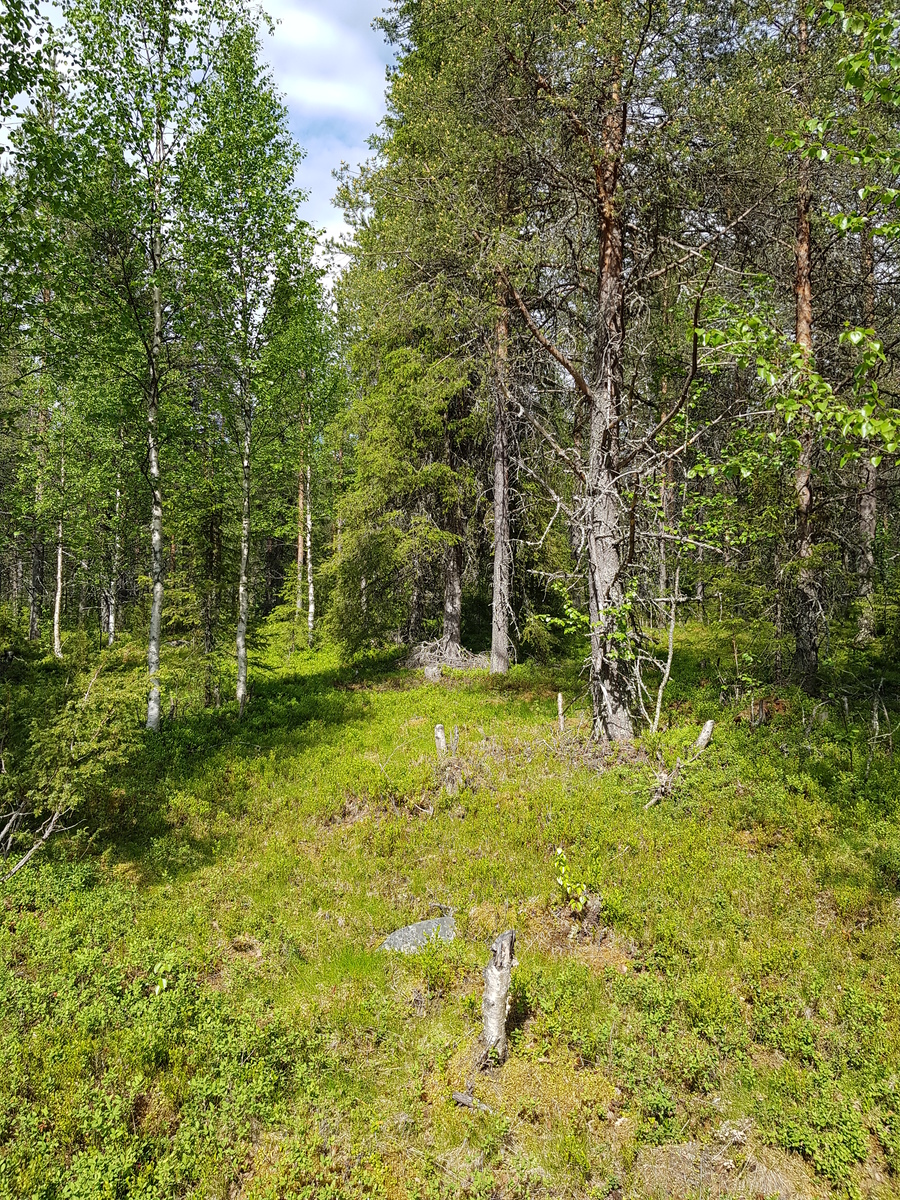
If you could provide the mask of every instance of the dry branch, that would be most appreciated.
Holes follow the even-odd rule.
[[[695,762],[710,743],[714,727],[714,720],[707,720],[692,748],[694,752],[691,757],[683,761],[678,758],[671,772],[659,774],[657,786],[650,799],[645,806],[645,811],[663,799],[671,794],[683,768]]]
[[[65,810],[56,810],[40,829],[33,845],[19,860],[12,869],[0,878],[0,883],[5,883],[21,870],[38,850],[47,842],[53,833],[60,818]]]

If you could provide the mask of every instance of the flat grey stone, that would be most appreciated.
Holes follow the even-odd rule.
[[[415,953],[434,937],[446,942],[454,940],[456,930],[454,916],[449,915],[438,918],[420,921],[401,928],[390,934],[378,948],[380,950],[393,950],[405,953]]]

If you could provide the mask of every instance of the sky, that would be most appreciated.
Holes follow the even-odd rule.
[[[331,203],[337,185],[331,173],[344,161],[354,167],[368,156],[366,143],[384,112],[385,69],[392,56],[380,32],[372,29],[372,21],[381,12],[382,0],[268,0],[263,7],[278,23],[273,38],[264,37],[263,49],[288,106],[293,137],[307,151],[298,176],[301,187],[310,194],[302,214],[315,228],[324,228],[330,237],[345,230],[341,214]]]

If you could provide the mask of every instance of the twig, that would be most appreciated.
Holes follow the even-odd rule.
[[[663,798],[670,795],[676,783],[683,768],[690,765],[697,760],[710,743],[714,727],[714,720],[707,720],[692,748],[696,752],[683,762],[677,758],[674,768],[670,772],[661,774],[658,778],[658,784],[652,796],[644,807],[645,811],[656,804]]]
[[[668,635],[668,655],[662,678],[658,690],[654,717],[651,732],[656,733],[658,728],[664,691],[670,677],[673,659],[674,643],[674,633],[676,617],[677,601],[679,593],[680,562],[676,567],[671,605],[671,612]]]
[[[880,732],[879,713],[879,709],[881,698],[881,689],[883,685],[883,677],[879,682],[878,689],[876,690],[872,714],[872,727],[873,735],[868,747],[865,771],[865,778],[868,779],[872,762]]]
[[[58,809],[44,825],[41,833],[31,848],[6,875],[0,878],[0,883],[5,883],[24,867],[31,858],[47,841],[52,834],[59,819],[63,814],[64,810]]]

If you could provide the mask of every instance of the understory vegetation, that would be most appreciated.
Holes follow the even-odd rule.
[[[870,688],[889,670],[873,648],[849,652],[843,686],[818,702],[785,685],[773,718],[755,728],[743,713],[751,695],[772,695],[752,664],[771,650],[765,626],[687,624],[677,630],[673,676],[659,732],[606,751],[583,737],[591,717],[577,663],[517,666],[505,677],[451,671],[431,685],[383,653],[344,666],[331,649],[291,651],[292,620],[271,620],[255,655],[259,690],[242,721],[235,702],[212,712],[196,704],[109,766],[108,810],[60,836],[3,889],[1,935],[0,1195],[7,1197],[195,1196],[286,1197],[596,1196],[693,1194],[676,1172],[660,1185],[660,1147],[708,1141],[736,1128],[725,1175],[711,1173],[708,1188],[746,1176],[747,1159],[808,1195],[891,1195],[900,1165],[899,1041],[900,843],[898,767],[885,736],[873,743]],[[505,927],[518,930],[505,1066],[473,1072],[487,945]],[[459,936],[406,957],[375,949],[394,927],[452,909]],[[683,760],[705,720],[716,720],[712,746],[683,772],[671,798],[646,809],[660,772]],[[561,847],[569,877],[602,900],[601,925],[588,931],[558,880]],[[141,666],[127,643],[104,653],[101,671],[122,686]],[[436,757],[435,723],[460,728],[456,756]],[[469,1082],[488,1112],[459,1107],[450,1097]],[[563,733],[558,730],[557,691],[569,704]],[[22,644],[10,643],[13,670],[24,669]],[[734,645],[746,680],[735,697]]]
[[[280,28],[248,0],[9,0],[0,6],[0,1200],[437,1200],[870,1199],[900,1196],[900,292],[900,15],[831,0],[391,0],[373,23],[390,48],[383,112],[364,161],[335,171],[343,235],[333,242],[304,219],[306,166],[293,126],[309,119],[310,80],[281,93],[265,54]],[[292,49],[309,37],[341,54],[346,40],[305,4],[279,69],[299,71]],[[429,919],[434,936],[408,955],[409,926]]]

